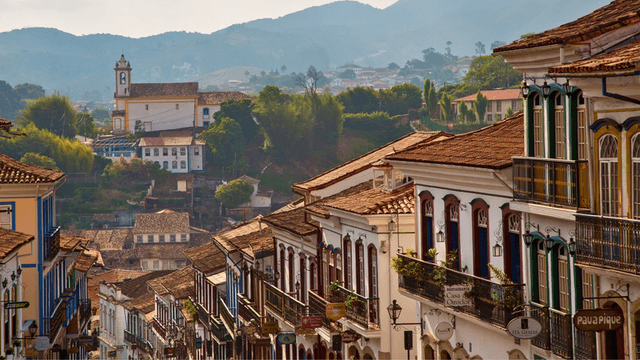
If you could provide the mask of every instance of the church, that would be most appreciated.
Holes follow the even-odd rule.
[[[115,73],[116,86],[114,96],[116,104],[116,110],[112,111],[113,127],[113,135],[119,135],[136,132],[136,129],[147,132],[152,131],[162,131],[187,128],[206,127],[214,123],[213,114],[220,109],[220,104],[228,100],[240,100],[251,97],[240,92],[200,92],[198,82],[172,83],[132,83],[131,78],[132,67],[122,54],[120,60],[116,62]]]

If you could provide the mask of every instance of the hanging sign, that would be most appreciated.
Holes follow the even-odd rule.
[[[302,328],[307,329],[312,329],[321,328],[323,325],[323,321],[322,316],[303,316],[302,319],[301,324]]]
[[[459,285],[444,286],[444,294],[445,306],[452,307],[473,306],[473,299],[470,298],[464,295],[472,290],[472,284],[457,284]]]
[[[43,351],[48,350],[51,346],[48,336],[40,336],[35,339],[35,348],[39,351]]]
[[[579,309],[575,314],[573,320],[574,324],[579,331],[609,331],[616,330],[624,325],[624,315],[622,311],[618,309]]]
[[[302,328],[296,328],[294,332],[295,332],[296,335],[316,335],[316,333],[315,328],[304,328],[300,327]]]
[[[446,322],[440,322],[436,327],[434,331],[434,335],[440,340],[444,340],[442,341],[448,340],[452,337],[453,333],[453,327],[450,323]]]
[[[344,343],[348,343],[356,341],[362,336],[353,330],[350,329],[345,331],[342,334],[342,342]]]
[[[263,335],[276,334],[279,332],[279,326],[278,321],[267,321],[262,325],[261,330],[261,334]]]
[[[346,316],[346,305],[343,303],[330,303],[326,305],[326,317],[332,321],[336,321]]]
[[[271,339],[267,338],[264,338],[260,339],[255,339],[255,341],[253,343],[256,345],[254,346],[266,347],[271,346]]]
[[[293,333],[282,333],[277,336],[276,341],[277,339],[277,344],[284,345],[288,345],[297,343],[296,342],[296,335]]]
[[[107,353],[108,357],[112,358],[113,356],[113,358],[117,357],[117,351],[113,350],[112,351],[108,351]]]
[[[507,326],[507,331],[514,337],[520,339],[530,339],[535,337],[541,332],[542,328],[541,324],[537,320],[530,317],[523,316],[512,319]]]
[[[4,308],[8,310],[13,309],[29,308],[30,304],[28,301],[21,301],[19,302],[8,302],[4,304]]]
[[[243,334],[247,336],[251,336],[257,333],[258,331],[258,327],[255,325],[251,324],[243,327],[242,330]]]

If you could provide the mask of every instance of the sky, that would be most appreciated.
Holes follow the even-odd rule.
[[[277,18],[310,7],[335,2],[334,0],[117,0],[0,0],[0,10],[2,17],[0,24],[0,32],[4,32],[27,27],[51,27],[76,35],[85,35],[99,33],[107,33],[138,38],[173,31],[198,32],[208,34],[235,24],[263,18]],[[383,9],[396,2],[398,0],[359,0],[359,2]]]

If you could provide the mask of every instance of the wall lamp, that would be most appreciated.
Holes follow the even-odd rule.
[[[530,228],[534,226],[539,233],[539,225],[530,222],[526,222],[525,225],[525,229],[526,227],[525,233],[523,236],[525,244],[528,247],[533,243],[534,235],[530,233]]]
[[[402,308],[399,304],[398,305],[396,300],[394,299],[391,304],[387,307],[387,309],[389,316],[393,322],[392,324],[394,328],[401,325],[420,325],[422,330],[423,328],[423,324],[422,322],[416,323],[398,323],[396,322],[397,320],[400,316],[402,309]]]

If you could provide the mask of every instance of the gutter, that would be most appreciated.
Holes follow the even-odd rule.
[[[602,95],[608,97],[640,105],[640,100],[624,96],[619,94],[611,93],[607,92],[606,83],[606,77],[602,77]],[[640,71],[636,71],[635,70],[634,75],[640,75]]]

